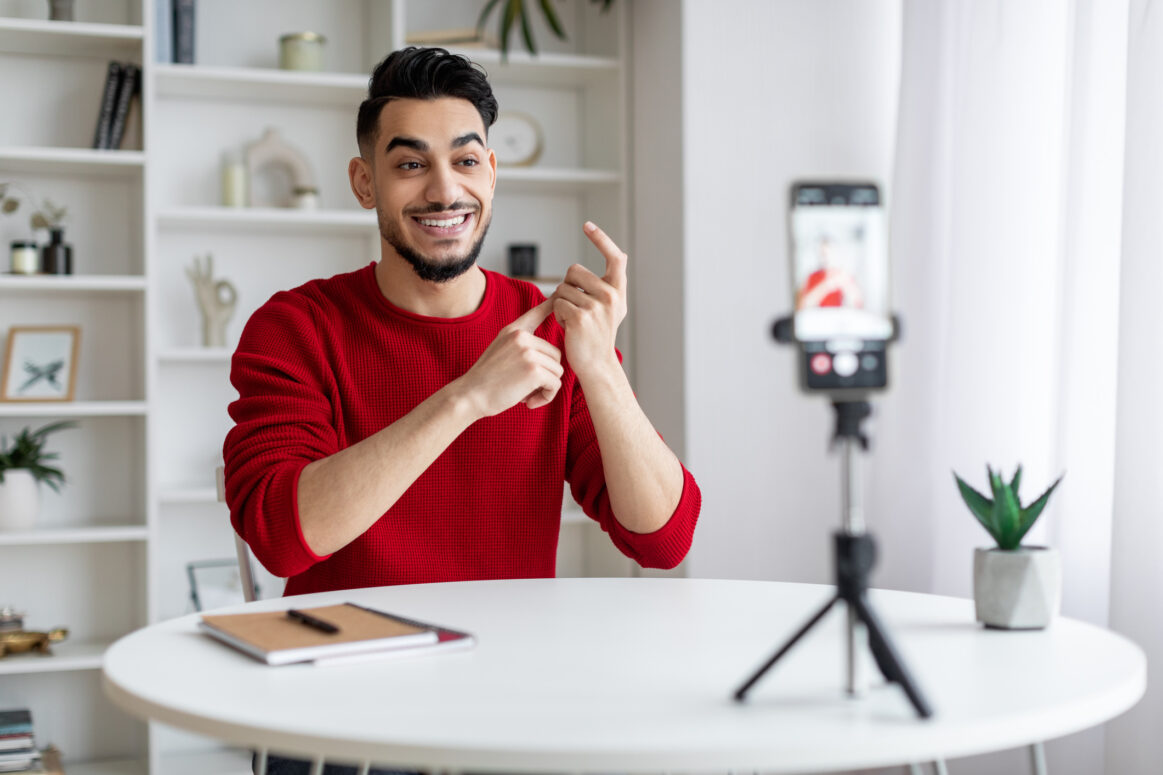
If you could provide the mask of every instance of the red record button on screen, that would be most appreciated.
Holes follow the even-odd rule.
[[[831,369],[831,357],[825,353],[818,353],[811,358],[810,363],[811,369],[818,375],[826,375]]]

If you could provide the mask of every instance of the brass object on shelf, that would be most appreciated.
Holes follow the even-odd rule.
[[[68,630],[64,628],[55,628],[47,632],[27,631],[23,630],[7,631],[0,632],[0,658],[12,654],[25,653],[35,650],[42,654],[50,654],[50,644],[64,640],[68,634]]]

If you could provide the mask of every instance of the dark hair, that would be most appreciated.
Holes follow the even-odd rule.
[[[477,109],[487,130],[496,120],[498,105],[484,71],[465,57],[451,53],[443,48],[427,48],[409,47],[392,52],[376,66],[369,80],[368,96],[360,105],[357,122],[357,140],[362,154],[368,155],[377,133],[379,116],[384,105],[394,99],[407,98],[430,100],[442,97],[453,97],[467,100]]]

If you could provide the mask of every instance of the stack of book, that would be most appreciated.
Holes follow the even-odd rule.
[[[43,770],[40,753],[35,747],[32,728],[31,713],[26,709],[0,710],[0,772],[35,772]]]

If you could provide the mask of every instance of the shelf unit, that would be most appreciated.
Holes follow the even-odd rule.
[[[99,680],[101,653],[110,642],[133,629],[189,611],[186,562],[234,555],[232,532],[212,480],[234,393],[227,380],[230,358],[245,319],[272,294],[316,277],[354,269],[380,257],[375,213],[358,209],[348,189],[345,163],[356,151],[352,126],[373,65],[414,31],[474,23],[482,0],[255,0],[243,6],[224,0],[198,0],[196,65],[155,62],[158,0],[106,0],[77,9],[98,16],[71,23],[12,17],[45,13],[31,0],[0,0],[0,99],[22,107],[22,120],[0,126],[0,177],[70,206],[66,232],[78,274],[65,277],[0,276],[0,337],[10,325],[58,322],[82,326],[76,402],[0,403],[0,433],[55,419],[76,419],[81,427],[53,438],[70,481],[60,497],[47,492],[40,527],[0,534],[0,588],[36,590],[10,602],[29,612],[29,627],[69,626],[71,634],[51,655],[0,659],[2,705],[32,707],[40,743],[60,746],[71,775],[249,772],[249,755],[208,740],[128,718],[104,699]],[[499,168],[494,219],[480,264],[501,272],[508,243],[538,243],[543,276],[560,278],[575,261],[601,272],[603,261],[581,233],[581,222],[594,219],[622,245],[629,244],[626,105],[626,10],[620,3],[604,14],[586,0],[556,2],[572,40],[557,42],[546,29],[534,29],[543,52],[536,58],[515,50],[504,64],[495,50],[461,50],[487,69],[502,108],[538,117],[547,142],[538,166]],[[219,207],[219,164],[222,153],[256,139],[270,125],[306,152],[321,184],[320,210]],[[142,64],[141,129],[126,150],[89,149],[106,64],[111,59]],[[564,575],[628,573],[629,565],[566,494],[558,569]],[[185,269],[206,253],[213,255],[215,276],[229,278],[239,292],[225,348],[201,348],[199,315]],[[326,73],[293,73],[276,69],[277,37],[292,28],[317,30],[327,36]],[[0,239],[28,238],[23,217],[0,217]],[[629,370],[632,366],[627,321],[620,342]],[[260,575],[260,584],[277,594],[278,580]],[[71,119],[58,120],[67,98]]]

